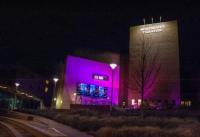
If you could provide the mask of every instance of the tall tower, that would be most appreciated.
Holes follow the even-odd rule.
[[[134,26],[130,28],[130,36],[129,59],[129,73],[128,96],[128,102],[131,106],[131,100],[140,100],[142,96],[142,91],[143,91],[144,99],[151,100],[167,101],[171,102],[172,101],[176,102],[176,104],[180,104],[180,77],[179,54],[178,31],[177,25],[177,21],[168,21],[170,22],[165,22],[149,24],[146,25]]]

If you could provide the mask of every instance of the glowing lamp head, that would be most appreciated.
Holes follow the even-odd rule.
[[[58,99],[55,98],[52,100],[56,101]]]
[[[17,88],[20,84],[19,83],[15,83],[15,85]]]
[[[53,78],[53,79],[55,83],[60,79],[57,78]]]
[[[110,66],[113,70],[117,67],[117,64],[113,63],[111,63]]]

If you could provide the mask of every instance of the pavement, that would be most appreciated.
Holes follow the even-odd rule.
[[[36,127],[41,130],[45,132],[49,132],[51,134],[58,134],[68,137],[94,137],[84,132],[78,130],[71,127],[55,121],[47,118],[35,115],[22,113],[20,112],[16,112],[16,114],[23,116],[33,116],[35,120],[27,122],[31,125],[31,126]]]
[[[19,137],[23,137],[18,131],[8,124],[5,123],[0,121],[0,124],[4,126],[9,129],[12,133],[13,134],[15,135],[13,136]],[[2,130],[0,130],[1,136],[2,137],[9,137],[10,136],[8,132],[6,134],[4,133],[3,135]],[[4,130],[4,132],[5,132],[5,131]]]

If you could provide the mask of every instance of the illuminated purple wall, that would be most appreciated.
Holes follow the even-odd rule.
[[[86,59],[78,57],[72,56],[67,56],[66,61],[65,83],[65,87],[63,95],[63,105],[67,105],[74,104],[76,99],[76,104],[93,104],[102,105],[109,104],[110,100],[112,84],[112,70],[109,65],[109,64],[104,63]],[[76,97],[74,94],[76,92],[77,88],[77,83],[81,83],[92,84],[106,87],[109,89],[108,90],[107,94],[108,98],[98,98],[82,96],[81,97],[79,96]],[[119,85],[119,67],[117,67],[114,71],[114,81],[113,88],[114,86],[113,95],[113,104],[118,105]],[[108,76],[108,80],[99,80],[93,79],[93,74],[97,74],[104,75]]]

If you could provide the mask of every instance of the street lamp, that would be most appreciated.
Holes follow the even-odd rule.
[[[113,90],[114,76],[114,71],[117,66],[117,64],[113,63],[111,63],[110,66],[112,70],[112,83],[111,94],[110,107],[110,114],[112,110],[112,108],[113,94]]]
[[[53,79],[55,83],[60,79],[57,78],[53,78]]]
[[[17,94],[17,89],[20,85],[20,84],[16,82],[15,84],[15,88],[14,101],[13,109],[16,109],[17,107],[17,99],[16,92]]]
[[[17,88],[20,84],[16,82],[15,85]]]
[[[54,108],[55,107],[56,108],[55,104],[56,106],[56,85],[59,79],[55,77],[54,79],[53,77],[53,80],[55,84],[53,92],[52,102],[52,106],[50,107]]]
[[[77,93],[75,92],[74,94],[73,92],[74,98],[75,96],[74,100],[74,104],[76,104],[77,97]]]

